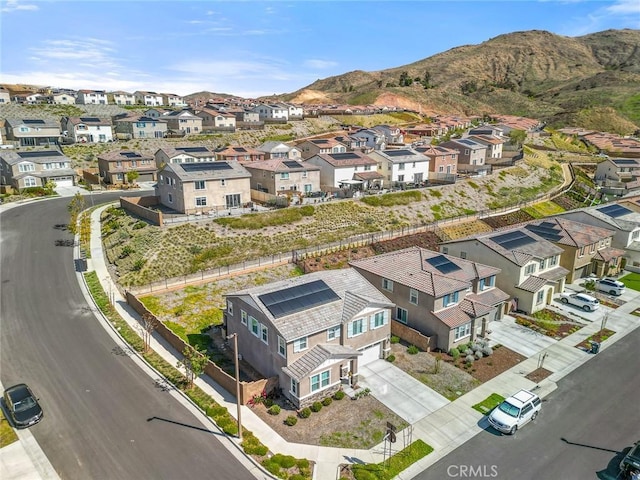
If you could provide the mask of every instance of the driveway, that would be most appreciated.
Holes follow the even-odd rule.
[[[360,368],[359,384],[363,387],[370,389],[374,397],[399,416],[412,425],[422,418],[449,403],[449,400],[406,373],[385,360],[380,359]]]
[[[493,346],[500,344],[528,358],[536,354],[542,350],[556,343],[554,339],[517,324],[514,318],[506,314],[501,320],[497,320],[490,323],[490,345]]]

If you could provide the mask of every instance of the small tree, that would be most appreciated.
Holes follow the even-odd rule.
[[[82,211],[86,208],[85,200],[83,196],[78,192],[74,196],[68,205],[68,209],[70,213],[70,219],[68,229],[73,234],[77,233],[77,225],[78,217]]]
[[[144,351],[148,352],[150,345],[150,341],[153,331],[155,331],[159,323],[157,318],[149,312],[145,312],[141,317],[142,323],[144,347]]]
[[[47,195],[52,195],[57,185],[53,180],[48,180],[45,184],[45,188]]]
[[[134,183],[137,178],[139,178],[139,173],[135,170],[133,170],[126,173],[127,182],[130,184]]]
[[[205,367],[208,361],[208,358],[203,351],[200,351],[192,347],[187,346],[182,353],[183,353],[183,359],[177,363],[178,368],[184,369],[188,384],[189,389],[193,387],[195,378],[203,373]]]
[[[520,146],[523,144],[526,139],[527,133],[523,130],[516,130],[509,131],[509,135],[511,143]]]

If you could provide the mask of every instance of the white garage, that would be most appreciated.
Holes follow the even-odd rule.
[[[373,345],[363,348],[365,349],[358,350],[363,354],[358,357],[358,365],[361,366],[366,365],[382,357],[381,356],[382,341]]]
[[[52,181],[55,182],[56,186],[61,187],[67,187],[72,186],[74,185],[73,178],[72,176],[66,176],[62,177],[59,177],[51,178]]]

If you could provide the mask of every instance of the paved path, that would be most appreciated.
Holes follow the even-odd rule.
[[[530,357],[545,349],[557,342],[554,339],[535,331],[517,324],[514,318],[506,314],[501,320],[497,320],[490,323],[490,345],[493,346],[500,344],[526,357]]]

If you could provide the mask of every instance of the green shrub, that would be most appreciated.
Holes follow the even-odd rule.
[[[327,397],[322,400],[322,405],[324,406],[328,406],[332,403],[332,399],[331,397]]]
[[[273,399],[269,398],[265,398],[263,404],[268,408],[269,408],[274,405],[274,403]]]
[[[296,425],[297,421],[297,419],[296,417],[291,415],[292,416],[288,416],[285,420],[284,423],[289,426],[293,426]]]
[[[336,400],[342,400],[345,396],[345,394],[343,390],[339,390],[333,394],[333,399]]]
[[[395,355],[391,354],[385,359],[389,362],[394,362],[396,358]]]
[[[272,415],[277,415],[281,412],[281,408],[279,405],[273,404],[275,405],[271,405],[268,410],[268,413]]]
[[[299,469],[307,469],[310,467],[310,463],[308,459],[304,458],[297,460],[296,464]]]
[[[322,408],[322,403],[318,401],[316,401],[311,405],[310,410],[315,413],[319,412]]]
[[[420,350],[414,345],[410,345],[407,349],[407,353],[413,355],[417,354]]]
[[[449,352],[449,356],[450,354],[452,356],[454,360],[456,360],[458,359],[460,355],[460,351],[456,348],[452,348]]]
[[[309,417],[310,416],[312,412],[310,408],[309,407],[305,407],[298,412],[299,417],[304,419]]]
[[[268,452],[268,448],[259,441],[252,432],[245,431],[243,437],[242,446],[246,454],[251,455],[265,456]]]
[[[397,336],[393,336],[393,334],[390,338],[390,343],[392,344],[396,344],[400,342],[400,338]]]
[[[300,208],[300,212],[302,215],[303,216],[313,216],[315,210],[314,206],[310,205],[305,205],[301,207]]]
[[[296,464],[296,458],[290,455],[276,454],[271,458],[271,461],[278,464],[281,468],[288,469],[294,467]]]

